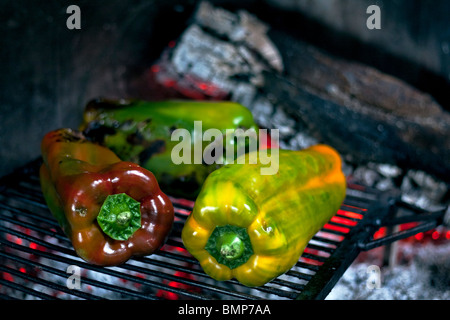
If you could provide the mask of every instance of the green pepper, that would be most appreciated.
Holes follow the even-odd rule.
[[[242,140],[228,139],[227,131],[241,129],[245,132],[249,129],[258,134],[258,129],[249,110],[240,104],[224,101],[162,101],[158,102],[96,99],[88,103],[84,112],[84,121],[80,128],[88,138],[109,148],[123,160],[134,162],[154,173],[163,191],[167,193],[192,199],[196,197],[202,185],[208,174],[229,161],[226,157],[226,149],[232,147],[236,156],[238,153],[237,148],[246,148],[250,142],[246,139]],[[194,158],[194,150],[197,146],[198,132],[196,134],[196,122],[201,124],[201,136],[207,129],[219,129],[222,135],[223,152],[219,162],[209,163]],[[173,140],[172,135],[178,129],[184,129],[190,134],[192,151],[188,161],[181,163],[175,163],[172,158],[172,150],[180,143],[181,139]],[[200,137],[200,146],[202,154],[212,141],[205,141]],[[245,146],[236,146],[234,141],[244,141]]]
[[[279,150],[279,171],[271,175],[262,175],[261,170],[265,165],[258,160],[254,165],[248,160],[252,154],[246,154],[244,164],[229,164],[211,173],[206,180],[182,231],[182,240],[186,248],[200,263],[205,272],[213,278],[220,281],[235,278],[247,287],[260,286],[289,270],[297,262],[308,242],[317,232],[338,210],[344,199],[346,191],[346,180],[341,168],[341,159],[335,150],[325,145],[317,145],[301,151]]]
[[[69,129],[58,129],[45,134],[41,144],[43,163],[40,169],[40,179],[43,195],[50,210],[70,240],[77,254],[86,261],[93,264],[107,266],[121,264],[134,255],[150,255],[164,244],[172,227],[174,216],[174,209],[168,197],[161,191],[153,174],[147,170],[134,163],[121,161],[111,150],[86,140],[82,133]]]

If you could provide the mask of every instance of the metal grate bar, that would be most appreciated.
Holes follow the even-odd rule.
[[[46,258],[53,261],[61,262],[67,265],[74,265],[116,277],[141,284],[146,285],[151,285],[157,287],[161,289],[166,289],[171,290],[170,286],[167,286],[148,280],[133,276],[114,270],[107,268],[103,268],[90,265],[77,259],[73,259],[66,256],[61,256],[50,253],[37,250],[32,250],[26,247],[17,245],[13,243],[6,243],[0,239],[0,242],[7,245],[12,248],[18,250],[25,252],[32,253],[35,255]],[[136,296],[137,294],[140,298],[151,299],[155,299],[154,297],[146,295],[142,295],[137,292],[131,292],[132,295]],[[107,285],[101,285],[101,287],[108,289],[113,285],[109,284]],[[120,292],[129,294],[130,292],[129,290],[123,290]],[[76,290],[72,290],[71,293],[76,295]],[[96,284],[96,282],[90,280],[92,285]],[[185,292],[177,291],[177,293],[181,293],[185,294]],[[199,298],[199,296],[194,295],[195,298]],[[39,265],[34,262],[33,265]],[[76,257],[75,253],[72,255]],[[67,277],[67,274],[64,275]]]
[[[55,254],[30,249],[4,240],[0,238],[0,243],[4,244],[12,248],[26,252],[31,253],[53,260],[65,263],[68,265],[77,265],[81,267],[89,269],[134,282],[151,286],[160,289],[172,291],[176,293],[186,295],[197,298],[202,298],[202,295],[193,294],[184,291],[176,290],[167,285],[163,285],[157,282],[136,277],[127,276],[126,274],[105,268],[90,265],[82,261],[60,256]],[[61,252],[71,256],[77,257],[74,251],[66,248],[50,244],[37,238],[22,234],[14,230],[6,230],[15,236],[21,236],[25,239],[41,245],[47,248]],[[141,272],[162,277],[164,273],[156,273],[149,270],[140,269],[136,270],[133,265],[124,265],[120,267],[129,270]],[[183,282],[181,278],[172,277],[168,274],[166,278]]]
[[[19,291],[36,297],[41,299],[50,300],[55,300],[56,298],[50,295],[46,294],[43,293],[25,286],[18,284],[14,282],[1,279],[0,280],[0,284],[5,286]]]
[[[13,255],[0,252],[0,256],[3,256],[8,259],[19,263],[25,265],[57,275],[61,277],[66,280],[68,273],[64,272],[59,269],[54,268],[41,263],[35,262]],[[86,284],[92,285],[109,290],[123,294],[129,295],[137,298],[144,299],[148,299],[150,296],[134,291],[130,290],[126,288],[120,287],[114,285],[106,284],[100,281],[91,279],[85,277],[81,277],[80,281]],[[75,290],[69,290],[70,293],[84,298],[95,299],[100,299],[102,298],[91,294],[81,294]]]
[[[44,280],[40,278],[31,276],[25,273],[15,269],[5,266],[0,265],[0,270],[16,277],[22,278],[29,281],[33,281],[36,283],[55,290],[63,292],[69,292],[70,289],[69,289],[65,286],[56,283],[51,281]],[[81,297],[85,299],[91,299],[95,297],[91,295],[80,291],[79,291],[71,293],[77,296]]]

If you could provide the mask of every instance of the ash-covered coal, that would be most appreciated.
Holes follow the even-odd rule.
[[[371,281],[374,277],[370,275],[373,265],[369,263],[356,262],[351,266],[347,270],[326,298],[328,300],[450,300],[450,284],[449,280],[450,260],[450,243],[438,246],[431,244],[419,246],[407,243],[400,246],[403,253],[411,256],[409,263],[395,266],[395,268],[385,267],[379,269],[379,286],[373,286]]]

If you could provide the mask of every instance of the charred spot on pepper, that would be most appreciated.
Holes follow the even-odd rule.
[[[135,132],[136,130],[136,122],[131,119],[126,120],[122,122],[112,119],[109,119],[108,121],[108,125],[113,126],[118,129],[122,132],[126,133]]]
[[[76,213],[82,217],[85,217],[87,213],[88,209],[86,207],[82,206],[76,206],[74,210]]]
[[[164,153],[166,149],[166,141],[159,139],[152,141],[149,146],[144,149],[143,151],[139,153],[139,161],[140,163],[144,163],[148,161],[153,155],[161,153]]]
[[[145,119],[147,120],[137,122],[131,119],[121,122],[111,119],[108,120],[108,124],[106,126],[110,128],[114,127],[115,130],[109,133],[109,135],[124,135],[126,144],[133,146],[145,146],[148,142],[151,135],[151,130],[149,130],[149,125],[152,121],[152,118]],[[107,143],[106,139],[104,143]]]
[[[129,134],[128,134],[126,138],[126,142],[134,146],[144,145],[148,143],[148,139],[151,133],[146,130],[151,122],[151,118],[137,123],[131,120],[128,120],[122,124],[120,130],[124,132],[134,130]]]
[[[269,234],[272,234],[273,232],[274,231],[272,226],[265,220],[264,219],[261,223],[261,226],[264,231]]]
[[[56,141],[61,142],[77,142],[84,141],[85,139],[85,137],[82,132],[72,130],[68,129],[69,130],[62,130],[58,132],[58,134],[60,138],[57,138]]]
[[[144,143],[145,141],[144,137],[137,131],[134,133],[130,134],[126,136],[126,142],[132,145],[140,145]]]
[[[172,125],[169,129],[169,134],[172,135],[175,130],[178,129],[175,125]]]
[[[143,130],[144,129],[152,122],[152,118],[148,118],[142,121],[139,121],[136,126],[139,130]]]
[[[100,121],[90,121],[86,127],[83,132],[84,136],[92,142],[97,143],[103,144],[106,136],[116,134],[117,130],[114,128],[107,126],[106,126]]]
[[[102,111],[109,110],[119,109],[133,104],[133,102],[129,100],[123,99],[117,100],[113,100],[99,97],[88,102],[85,108],[85,112],[90,112],[101,113]]]

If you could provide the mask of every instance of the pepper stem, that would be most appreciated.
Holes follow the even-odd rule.
[[[129,211],[125,211],[120,213],[117,215],[117,223],[121,225],[125,225],[130,219],[132,216],[131,212]]]
[[[126,240],[130,238],[133,233],[141,227],[141,222],[140,203],[124,193],[119,194],[109,195],[104,202],[97,217],[97,222],[105,234],[116,240]]]
[[[221,226],[215,228],[208,240],[205,248],[219,263],[223,264],[231,269],[234,269],[248,261],[248,260],[253,253],[251,242],[247,232],[245,228],[229,225]]]

